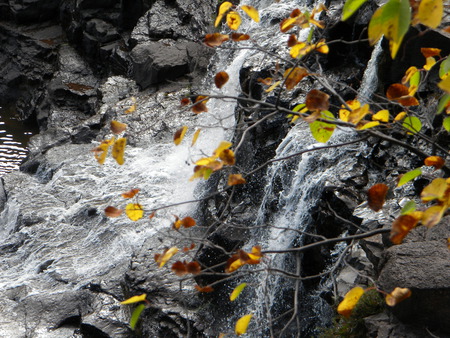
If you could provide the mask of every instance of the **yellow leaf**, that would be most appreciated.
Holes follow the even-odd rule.
[[[429,207],[428,209],[424,211],[422,219],[422,224],[427,227],[430,228],[434,226],[439,223],[442,218],[444,213],[447,209],[449,205],[443,204],[445,205],[437,205]]]
[[[429,185],[425,187],[421,193],[421,198],[423,202],[427,202],[436,199],[440,200],[443,199],[445,193],[448,187],[448,184],[444,178],[435,178]]]
[[[191,146],[194,146],[197,141],[198,138],[200,133],[201,129],[197,129],[194,134],[192,139]]]
[[[345,317],[349,317],[351,314],[354,308],[363,294],[365,292],[363,288],[359,287],[355,287],[348,292],[347,293],[342,301],[339,305],[337,311],[339,314]]]
[[[219,144],[218,148],[216,148],[213,154],[216,158],[219,156],[222,151],[231,147],[232,145],[232,143],[227,141],[223,141]]]
[[[114,137],[110,139],[102,141],[102,143],[97,147],[91,150],[94,152],[94,156],[99,163],[100,164],[104,164],[108,151],[109,147],[114,143],[115,138]]]
[[[442,19],[443,13],[443,0],[422,0],[419,6],[416,18],[422,24],[432,28],[437,28],[440,24]]]
[[[259,22],[260,20],[258,11],[252,6],[246,5],[242,5],[241,8],[250,18],[256,22]]]
[[[219,12],[217,18],[216,18],[214,26],[217,27],[220,23],[224,15],[233,5],[231,2],[226,1],[222,3],[219,8]]]
[[[438,83],[438,87],[445,91],[446,92],[450,94],[450,76],[448,76],[440,82]]]
[[[183,126],[183,127],[179,129],[175,132],[173,140],[175,144],[175,145],[179,145],[183,139],[185,135],[188,128],[187,126]]]
[[[235,331],[236,335],[238,335],[245,334],[247,330],[248,326],[253,315],[254,314],[249,314],[242,317],[236,322]]]
[[[241,283],[234,289],[230,295],[230,301],[234,301],[241,293],[245,287],[246,287],[247,283]]]
[[[127,125],[118,121],[114,120],[112,120],[110,124],[111,131],[115,134],[119,134],[126,130]]]
[[[133,221],[136,221],[142,218],[144,213],[142,206],[138,203],[130,203],[126,205],[126,207],[125,212],[129,219]]]
[[[290,54],[292,58],[297,58],[299,55],[302,56],[306,55],[307,53],[306,49],[307,45],[306,43],[302,42],[299,43],[294,45],[290,50]]]
[[[400,112],[399,115],[398,113],[394,119],[394,121],[400,121],[406,117],[407,115],[407,113],[405,112]]]
[[[349,123],[358,124],[358,122],[362,120],[369,112],[370,105],[366,104],[365,105],[352,111],[349,115],[348,117],[348,121]]]
[[[142,294],[138,296],[134,296],[130,298],[121,302],[120,304],[124,305],[129,304],[131,304],[143,301],[146,299],[146,294]]]
[[[389,122],[389,111],[387,110],[380,110],[380,111],[373,115],[372,118],[373,121],[388,122]]]
[[[362,121],[360,122],[359,122],[356,129],[359,130],[363,130],[375,127],[381,124],[380,123],[379,121],[372,121],[370,122],[366,121]]]
[[[411,78],[414,75],[418,72],[418,69],[416,67],[412,66],[413,67],[409,67],[407,71],[405,72],[405,76],[403,77],[401,82],[402,84],[406,84]]]
[[[436,64],[436,61],[434,57],[430,56],[426,58],[426,63],[423,68],[428,71],[429,70]]]
[[[124,154],[126,143],[126,138],[118,138],[114,143],[112,150],[112,156],[120,166],[121,165],[124,163]]]
[[[171,247],[171,248],[164,251],[162,255],[155,255],[155,259],[158,264],[158,265],[160,268],[164,266],[170,258],[178,252],[178,248],[176,247]]]
[[[274,90],[276,87],[280,85],[281,81],[277,81],[267,89],[266,88],[265,92],[268,93]]]
[[[242,20],[240,16],[237,12],[233,11],[232,11],[227,14],[227,24],[229,28],[233,30],[237,30],[241,24]]]
[[[236,259],[236,260],[232,262],[226,270],[227,273],[230,273],[238,269],[242,266],[245,265],[245,261],[244,263],[241,259]]]
[[[361,106],[360,102],[357,100],[349,100],[351,101],[346,101],[346,103],[350,109],[350,112],[344,105],[340,106],[343,108],[339,110],[339,117],[342,121],[347,122],[348,122],[350,113],[354,110],[360,108]]]
[[[135,111],[136,111],[136,101],[135,97],[131,97],[131,99],[133,103],[124,113],[127,114],[131,113]]]
[[[386,295],[385,301],[388,306],[394,306],[405,299],[410,297],[411,295],[411,290],[407,288],[402,288],[396,287],[390,294]]]

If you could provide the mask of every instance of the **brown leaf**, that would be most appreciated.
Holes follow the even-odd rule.
[[[386,95],[388,99],[396,101],[400,104],[407,107],[410,106],[414,106],[419,105],[419,104],[418,100],[414,97],[409,95],[409,88],[404,85],[399,83],[395,83],[395,84],[390,85],[387,91]]]
[[[220,89],[223,85],[227,83],[229,79],[229,75],[224,71],[221,71],[215,75],[215,79],[214,79],[216,87]]]
[[[409,233],[409,231],[415,227],[420,220],[409,214],[407,215],[401,215],[393,222],[391,231],[390,235],[390,239],[393,244],[400,244],[403,240],[405,236]]]
[[[186,98],[181,99],[180,104],[183,106],[189,105],[191,103],[190,99],[185,97]]]
[[[389,189],[387,185],[382,183],[378,183],[371,187],[368,191],[368,204],[370,208],[376,212],[377,212],[382,209],[388,190]]]
[[[250,36],[248,34],[236,33],[232,33],[231,35],[231,39],[236,42],[238,42],[248,40],[250,39]]]
[[[434,166],[436,170],[440,169],[444,166],[445,162],[445,161],[442,157],[438,156],[428,156],[424,161],[425,165],[428,166]]]
[[[187,272],[195,275],[199,274],[201,271],[201,267],[199,263],[195,261],[191,261],[193,262],[189,262],[186,266]]]
[[[209,46],[211,47],[215,47],[219,46],[224,42],[229,40],[229,36],[218,33],[214,33],[210,34],[207,34],[204,39],[204,43]]]
[[[208,110],[208,108],[206,106],[206,102],[208,101],[207,96],[201,96],[201,95],[196,98],[193,106],[192,107],[192,111],[196,114],[209,111]]]
[[[182,126],[184,127],[179,128],[175,133],[173,137],[174,144],[178,146],[182,141],[183,140],[188,128],[187,126]]]
[[[309,74],[305,68],[300,67],[296,67],[294,68],[290,68],[285,71],[284,76],[286,78],[285,83],[286,89],[289,90],[293,89],[303,78],[309,75]]]
[[[132,189],[126,192],[121,194],[122,197],[126,199],[128,199],[133,197],[141,190],[139,189],[136,188]]]
[[[385,300],[387,305],[392,307],[411,296],[411,290],[407,288],[402,288],[396,287],[390,294],[386,295],[386,296]]]
[[[116,208],[112,206],[107,206],[104,211],[106,216],[109,217],[113,218],[118,217],[123,213],[123,210],[121,209]]]
[[[187,274],[188,272],[186,266],[183,262],[179,261],[177,261],[172,265],[171,270],[178,276],[182,276]]]
[[[306,99],[305,103],[308,110],[313,111],[321,111],[328,110],[329,108],[329,95],[319,90],[315,89],[314,89],[310,91],[309,91],[306,97]]]
[[[291,34],[288,39],[287,43],[288,47],[292,47],[298,43],[297,36],[295,34]]]
[[[119,122],[119,121],[112,120],[110,124],[110,128],[113,133],[115,134],[119,134],[126,130],[127,126],[127,124]]]
[[[220,152],[219,157],[223,162],[226,165],[234,165],[235,163],[235,157],[234,152],[230,149],[224,149],[224,150]]]
[[[230,186],[244,184],[246,183],[246,181],[242,176],[241,174],[230,174],[228,178],[228,185]]]

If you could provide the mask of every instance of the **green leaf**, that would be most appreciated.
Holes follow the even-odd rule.
[[[446,117],[443,122],[443,126],[446,131],[450,133],[450,117]]]
[[[333,133],[336,127],[334,124],[332,124],[316,120],[310,124],[310,128],[312,135],[318,142],[325,143],[329,140]],[[321,114],[320,118],[323,119],[333,121],[335,120],[334,116],[331,112],[327,111],[322,111]]]
[[[411,18],[411,12],[409,2],[409,0],[389,0],[386,4],[379,8],[377,10],[373,15],[369,23],[368,32],[369,41],[371,45],[375,44],[381,37],[384,34],[386,38],[390,41],[391,53],[391,57],[395,58],[396,55],[404,36],[409,29]]]
[[[417,86],[418,88],[421,79],[421,75],[420,71],[418,71],[413,74],[415,75],[412,75],[409,81],[410,87],[415,86]]]
[[[419,133],[422,127],[422,124],[419,118],[418,118],[414,116],[409,116],[404,119],[402,126],[410,131],[408,134],[414,134]]]
[[[445,75],[446,74],[450,71],[450,58],[448,55],[447,58],[443,61],[441,63],[439,71],[439,77],[442,79]]]
[[[409,182],[422,174],[422,170],[419,168],[417,168],[402,175],[397,185],[397,187],[399,187]]]
[[[130,326],[132,330],[134,330],[142,312],[145,309],[145,305],[143,304],[139,304],[134,310],[130,319]]]
[[[436,114],[438,115],[442,113],[442,112],[445,108],[449,102],[450,100],[450,94],[444,94],[439,101]]]
[[[403,207],[401,210],[401,215],[406,215],[411,213],[415,211],[416,209],[416,203],[413,201],[408,201]]]
[[[349,18],[360,8],[362,4],[363,4],[368,0],[347,0],[343,8],[342,17],[341,21],[345,21]]]
[[[298,112],[305,107],[306,107],[306,104],[304,103],[300,104],[299,104],[292,109],[293,112]]]
[[[241,293],[245,287],[246,287],[247,283],[241,283],[233,290],[230,296],[230,301],[234,301]]]

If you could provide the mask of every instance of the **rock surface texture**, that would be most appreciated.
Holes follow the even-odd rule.
[[[0,181],[0,337],[206,337],[234,331],[235,314],[251,308],[224,302],[233,287],[219,283],[215,294],[196,293],[194,283],[202,285],[217,281],[217,276],[203,276],[180,284],[180,278],[155,264],[154,255],[163,252],[176,238],[180,247],[189,247],[192,242],[185,232],[176,235],[171,226],[174,216],[194,215],[200,228],[192,231],[192,238],[206,238],[211,247],[197,247],[179,259],[198,259],[205,267],[220,264],[229,257],[217,245],[229,253],[246,243],[279,242],[289,247],[313,243],[302,231],[329,238],[355,234],[359,230],[389,228],[401,208],[400,198],[414,199],[435,173],[390,194],[382,212],[376,213],[367,207],[365,190],[377,182],[395,182],[401,174],[417,167],[420,160],[403,148],[374,137],[361,144],[306,154],[256,172],[253,181],[235,190],[240,199],[223,192],[193,208],[182,203],[175,208],[158,210],[156,216],[133,222],[125,217],[107,218],[103,210],[110,205],[124,208],[127,202],[119,194],[139,187],[139,204],[153,208],[185,201],[216,190],[223,177],[213,176],[207,183],[198,185],[187,180],[192,174],[193,156],[185,143],[175,148],[172,135],[182,125],[203,127],[198,147],[210,154],[221,140],[234,137],[226,130],[230,119],[248,126],[268,113],[244,101],[239,109],[227,102],[210,100],[208,107],[213,114],[194,114],[180,108],[180,99],[212,88],[210,79],[220,65],[232,69],[228,86],[235,86],[238,94],[290,108],[303,101],[305,93],[313,88],[310,82],[280,97],[268,92],[258,79],[269,77],[277,63],[263,53],[235,51],[213,53],[201,43],[205,34],[215,31],[211,24],[216,9],[212,2],[197,0],[50,0],[0,1],[0,103],[13,104],[21,118],[37,122],[41,132],[30,139],[30,155],[19,171],[10,173]],[[335,289],[340,297],[356,284],[369,285],[374,279],[385,292],[398,286],[412,289],[412,297],[394,308],[363,318],[369,337],[417,337],[450,335],[450,253],[446,239],[450,237],[449,216],[433,229],[415,228],[401,245],[391,246],[383,234],[368,238],[352,248],[340,270],[336,272]],[[352,44],[338,42],[324,59],[324,74],[333,80],[343,97],[350,99],[362,84],[372,57],[378,62],[365,86],[375,93],[384,93],[384,86],[398,80],[410,65],[420,66],[419,50],[401,61],[391,62],[385,44],[377,56],[366,43]],[[284,116],[270,117],[248,130],[237,165],[248,172],[269,160],[314,146],[308,127],[291,127]],[[333,313],[332,280],[306,280],[299,288],[299,311],[303,337],[318,334],[317,326],[330,326]],[[278,24],[293,8],[261,0],[261,20],[268,28],[255,32],[253,38],[265,41],[261,49],[282,55],[287,52]],[[326,18],[331,24],[325,35],[328,39],[356,40],[375,9],[375,2],[367,2],[362,13],[348,23],[338,22],[343,1],[336,1]],[[91,150],[112,135],[109,125],[113,119],[127,124],[126,164],[118,166],[110,156],[100,167]],[[299,269],[308,275],[320,274],[326,267],[340,259],[334,244],[303,252]],[[287,209],[290,223],[308,225],[289,239],[283,231],[263,234],[260,229],[248,230],[258,216],[270,225]],[[146,292],[149,303],[135,332],[129,327],[131,307],[119,305],[123,299]],[[279,279],[274,311],[285,312],[284,304],[292,303],[294,283]],[[442,56],[450,54],[449,38],[433,31],[417,37],[442,49]],[[236,212],[226,221],[242,225],[231,232],[216,222],[227,206]],[[256,293],[242,298],[244,304],[260,308],[263,303]],[[433,108],[437,103],[433,93],[422,87],[418,93]],[[337,133],[333,142],[348,142],[345,132]],[[437,140],[448,147],[448,134]],[[284,334],[294,336],[300,331],[295,327]],[[266,331],[255,333],[255,337],[270,335]],[[293,266],[291,255],[283,264]],[[214,72],[203,82],[209,68]],[[219,123],[226,128],[212,128]]]

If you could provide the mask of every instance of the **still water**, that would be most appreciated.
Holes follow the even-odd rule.
[[[0,177],[14,170],[17,170],[27,155],[28,151],[26,147],[29,139],[35,132],[34,128],[26,125],[20,121],[15,117],[14,110],[10,109],[5,106],[0,106]]]

